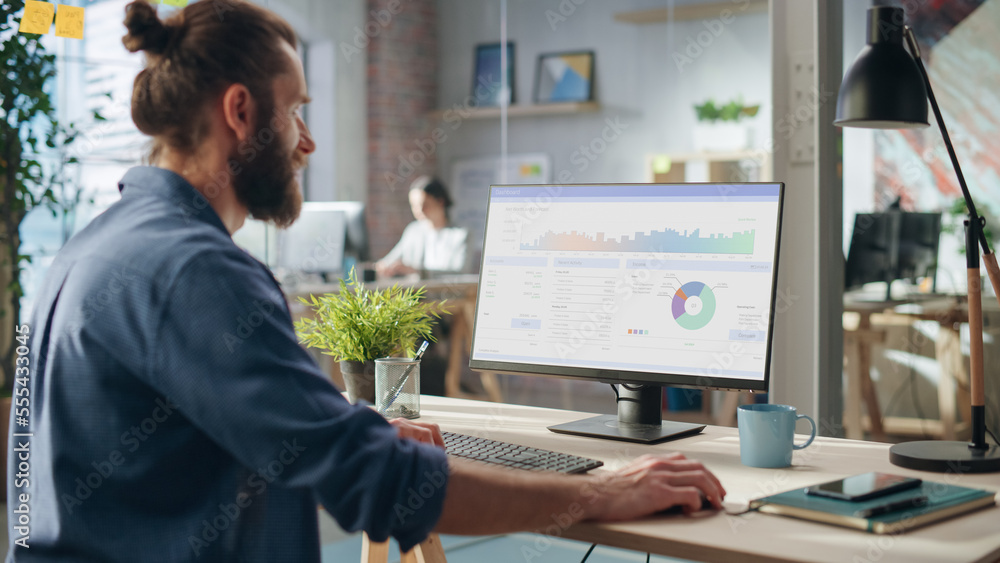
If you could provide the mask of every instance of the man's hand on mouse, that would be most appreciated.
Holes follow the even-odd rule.
[[[714,508],[721,509],[726,492],[717,478],[698,461],[688,459],[680,453],[666,455],[646,455],[638,458],[621,469],[607,476],[594,491],[603,498],[604,509],[592,519],[603,521],[616,521],[632,519],[654,513],[675,506],[682,506],[685,514],[702,510],[702,498],[707,499]]]

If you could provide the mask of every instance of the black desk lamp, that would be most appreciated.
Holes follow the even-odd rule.
[[[897,7],[873,7],[868,10],[867,44],[846,74],[839,92],[835,126],[881,129],[902,129],[928,126],[926,100],[929,100],[957,176],[968,210],[968,218],[965,223],[969,305],[972,436],[971,442],[945,441],[919,441],[897,444],[890,448],[890,460],[893,464],[911,469],[955,473],[1000,471],[1000,446],[989,446],[986,441],[982,305],[979,244],[982,249],[983,259],[995,292],[1000,301],[1000,270],[983,231],[985,221],[977,213],[937,103],[912,30],[904,24],[904,10]],[[904,36],[910,53],[903,46]]]

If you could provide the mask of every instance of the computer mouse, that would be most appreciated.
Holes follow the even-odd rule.
[[[658,515],[665,515],[684,514],[684,505],[676,505],[655,513]],[[711,510],[717,510],[713,503],[705,495],[701,495],[701,506],[696,512]]]

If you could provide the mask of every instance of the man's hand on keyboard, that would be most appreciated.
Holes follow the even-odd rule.
[[[396,418],[389,421],[392,426],[396,428],[398,435],[404,438],[410,438],[422,442],[436,445],[443,448],[444,444],[441,435],[440,430],[437,424],[422,422],[416,422],[403,418]]]
[[[722,508],[722,501],[726,493],[719,480],[698,461],[687,459],[681,453],[667,455],[646,455],[636,459],[628,465],[608,476],[600,476],[600,483],[594,488],[593,494],[589,495],[596,511],[594,520],[609,521],[629,520],[676,506],[682,506],[686,514],[702,509],[702,496],[717,508]]]

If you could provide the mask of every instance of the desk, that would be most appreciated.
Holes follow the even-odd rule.
[[[563,532],[562,537],[639,551],[704,561],[776,561],[914,563],[929,562],[994,561],[1000,558],[1000,508],[991,508],[895,536],[878,536],[854,530],[754,512],[738,516],[709,512],[703,517],[662,516],[626,523],[604,524],[587,523],[574,525]],[[888,444],[819,437],[809,448],[794,453],[793,467],[782,469],[758,469],[740,465],[737,429],[711,426],[695,437],[649,446],[554,434],[544,427],[589,416],[585,413],[427,396],[421,398],[421,420],[438,423],[443,429],[603,459],[607,468],[618,468],[641,454],[679,452],[700,461],[721,479],[728,492],[727,500],[745,500],[867,471],[882,471],[998,491],[1000,480],[996,475],[939,474],[907,470],[889,464]]]
[[[871,317],[876,314],[909,322],[920,320],[937,321],[940,327],[935,343],[935,355],[941,368],[941,375],[938,386],[940,421],[926,421],[926,425],[932,434],[947,440],[954,440],[968,433],[971,418],[968,373],[964,365],[959,330],[960,324],[968,322],[968,303],[952,298],[944,297],[932,300],[887,302],[844,301],[844,312],[860,315],[858,325],[854,330],[845,329],[844,349],[847,360],[847,395],[845,403],[844,424],[847,438],[862,439],[865,426],[869,428],[874,440],[887,441],[886,433],[909,434],[923,432],[924,421],[889,416],[883,421],[876,391],[870,377],[872,344],[886,343],[886,330],[873,327]],[[861,402],[866,404],[868,416],[862,417]],[[958,405],[961,422],[956,422],[956,404]]]

